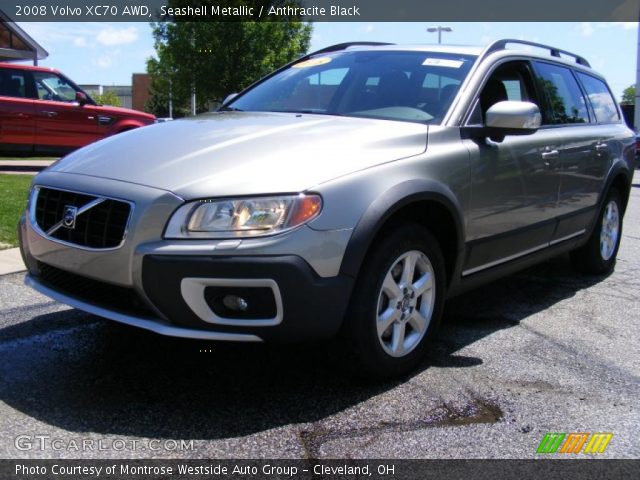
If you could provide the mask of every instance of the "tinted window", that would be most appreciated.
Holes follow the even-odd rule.
[[[37,94],[38,98],[42,100],[51,100],[69,102],[74,102],[76,97],[76,90],[66,81],[64,79],[53,73],[45,72],[33,72],[34,78],[36,84]]]
[[[0,95],[5,96],[23,98],[27,97],[25,76],[23,72],[19,70],[5,69],[0,69]]]
[[[545,93],[549,102],[550,111],[546,117],[547,123],[558,124],[589,123],[589,118],[586,103],[578,84],[570,70],[564,67],[545,63],[537,63],[537,69],[540,76],[538,82]]]
[[[597,122],[618,122],[620,119],[619,113],[614,100],[606,84],[601,80],[586,74],[578,73],[578,76],[585,90],[593,108]]]
[[[321,55],[299,62],[277,74],[248,91],[229,104],[229,108],[251,111],[295,112],[376,118],[431,123],[439,122],[446,112],[473,62],[474,57],[430,52],[354,51]]]

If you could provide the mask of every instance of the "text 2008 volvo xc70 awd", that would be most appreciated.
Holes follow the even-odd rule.
[[[36,177],[19,231],[22,251],[28,269],[27,284],[56,300],[113,320],[172,336],[231,341],[272,341],[321,339],[343,333],[363,370],[382,377],[405,372],[417,364],[440,320],[445,299],[489,280],[569,250],[578,269],[600,275],[613,270],[631,183],[634,140],[604,79],[581,57],[555,48],[504,39],[485,48],[370,44],[343,44],[324,49],[285,66],[226,102],[217,113],[153,126],[101,141],[71,154]]]

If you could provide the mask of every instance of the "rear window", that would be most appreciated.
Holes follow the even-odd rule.
[[[10,69],[0,69],[0,96],[6,96],[10,97],[23,98],[27,97],[25,76],[23,71]]]
[[[538,75],[538,83],[544,91],[548,101],[550,112],[546,117],[549,124],[565,124],[588,123],[589,119],[588,111],[585,99],[575,78],[570,69],[556,65],[538,62],[536,64]]]
[[[620,121],[620,115],[610,91],[605,83],[601,80],[590,75],[579,72],[577,75],[585,90],[593,108],[597,123],[610,123]]]

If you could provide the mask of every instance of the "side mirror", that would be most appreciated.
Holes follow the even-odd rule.
[[[484,139],[489,138],[493,141],[498,143],[502,142],[507,135],[529,135],[534,133],[540,128],[542,119],[539,107],[535,104],[530,102],[514,101],[501,101],[491,106],[487,111],[485,117],[485,125],[481,126],[472,126],[462,127],[461,134],[463,138],[476,139]]]
[[[75,95],[75,100],[78,102],[80,106],[83,106],[88,103],[88,99],[87,95],[83,92],[78,91]]]
[[[222,105],[225,105],[235,98],[238,94],[239,93],[231,93],[226,97],[222,103]]]
[[[530,102],[512,101],[502,101],[491,106],[486,113],[485,126],[489,128],[503,130],[505,135],[524,135],[533,133],[539,129],[541,125],[541,114],[538,106]]]

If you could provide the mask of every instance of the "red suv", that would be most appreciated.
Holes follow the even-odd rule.
[[[129,109],[96,105],[95,101],[70,80],[55,69],[0,63],[0,153],[11,154],[62,154],[83,146],[107,136],[154,123],[155,116]]]

